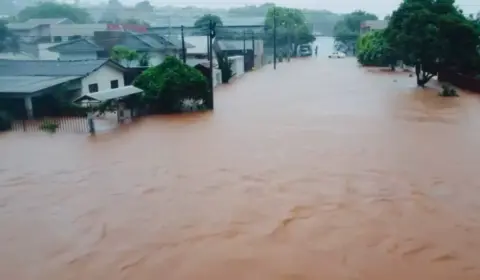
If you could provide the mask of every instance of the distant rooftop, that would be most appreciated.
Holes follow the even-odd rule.
[[[65,23],[73,23],[72,21],[66,18],[48,18],[44,19],[29,19],[28,21],[20,23],[10,23],[7,25],[9,29],[14,30],[26,30],[34,28],[40,25],[51,25]]]
[[[361,26],[363,28],[368,28],[371,30],[380,30],[385,29],[388,25],[388,20],[367,20],[363,22]]]
[[[181,43],[178,39],[173,37],[171,38],[154,33],[139,33],[116,31],[101,31],[99,32],[95,32],[93,38],[83,38],[62,43],[49,48],[50,51],[59,52],[73,52],[96,51],[109,50],[116,46],[123,46],[136,51],[146,51],[172,49],[176,49],[181,48]],[[189,48],[194,46],[186,44],[186,47]]]

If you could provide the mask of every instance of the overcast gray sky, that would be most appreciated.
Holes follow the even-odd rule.
[[[346,13],[356,9],[362,9],[376,14],[382,16],[388,14],[398,6],[401,0],[318,0],[278,0],[274,1],[269,1],[281,5],[298,8],[306,8],[325,9],[340,13]],[[252,4],[260,4],[268,2],[264,0],[233,0],[229,1],[221,0],[150,0],[152,4],[160,6],[168,5],[179,6],[189,6],[187,5],[206,7],[225,8],[235,6],[240,6]],[[480,0],[456,0],[457,4],[468,14],[472,13],[476,14],[480,9]],[[138,0],[119,0],[123,3],[129,5],[138,2]],[[82,1],[94,2],[98,2],[93,0],[84,0]]]

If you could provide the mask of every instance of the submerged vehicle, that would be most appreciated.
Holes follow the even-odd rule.
[[[332,58],[344,58],[346,57],[345,53],[341,52],[337,52],[339,51],[335,52],[334,52],[327,57]]]
[[[303,44],[298,46],[298,55],[301,57],[312,56],[312,46],[309,44]]]

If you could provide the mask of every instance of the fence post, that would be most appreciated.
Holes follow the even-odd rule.
[[[93,114],[92,112],[88,112],[87,115],[87,119],[89,131],[90,134],[93,135],[95,134],[95,127],[93,118]]]

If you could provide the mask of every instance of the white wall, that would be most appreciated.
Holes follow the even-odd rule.
[[[235,74],[234,77],[242,77],[245,71],[244,64],[244,57],[242,56],[232,56],[227,58],[232,62],[232,69]]]
[[[222,83],[221,76],[221,70],[219,69],[214,68],[213,71],[213,86],[216,87],[216,86],[221,84]]]
[[[101,66],[101,68],[82,79],[82,94],[90,93],[89,90],[89,84],[98,84],[98,90],[101,91],[111,89],[111,80],[118,80],[119,87],[123,87],[125,85],[124,80],[123,73],[120,71],[108,65]]]
[[[77,36],[93,36],[95,31],[107,31],[107,24],[58,24],[56,25],[50,25],[50,32],[52,37],[58,36],[62,37]]]
[[[38,59],[43,60],[55,60],[59,59],[59,55],[58,53],[49,51],[48,48],[54,45],[56,45],[56,43],[41,43],[39,44],[38,45]]]

